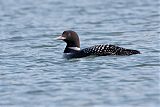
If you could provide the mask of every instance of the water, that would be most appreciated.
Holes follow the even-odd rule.
[[[156,0],[99,0],[95,1],[91,0],[69,0],[65,1],[53,0],[0,0],[0,81],[0,107],[81,107],[158,107],[160,102],[160,74],[159,70],[160,68],[160,50],[159,46],[160,42],[159,38],[160,32],[160,2]],[[65,43],[61,41],[54,40],[54,38],[61,34],[63,31],[70,29],[76,31],[80,36],[82,48],[98,44],[113,44],[127,48],[140,50],[142,54],[129,56],[113,56],[89,57],[78,59],[67,60],[62,57]]]

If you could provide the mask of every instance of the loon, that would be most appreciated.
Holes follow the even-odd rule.
[[[67,43],[67,44],[64,51],[64,57],[68,59],[73,58],[79,58],[86,57],[92,55],[100,56],[113,55],[126,56],[124,55],[128,56],[126,55],[140,54],[140,51],[135,50],[131,49],[128,49],[113,45],[109,44],[103,45],[97,45],[82,49],[80,49],[80,41],[78,35],[75,31],[69,30],[65,31],[64,31],[61,36],[60,36],[56,38],[58,40],[62,40]]]

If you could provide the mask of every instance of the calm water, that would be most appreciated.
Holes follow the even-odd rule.
[[[0,0],[0,107],[158,107],[160,102],[160,38],[160,11],[160,2],[157,0],[80,0],[27,0]],[[78,59],[67,60],[62,57],[65,43],[61,41],[54,40],[54,38],[61,34],[63,31],[71,29],[77,32],[80,36],[82,48],[98,44],[113,44],[127,48],[130,48],[140,50],[142,54],[130,56],[113,56],[89,57]]]

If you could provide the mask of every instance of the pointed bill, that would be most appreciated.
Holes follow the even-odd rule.
[[[55,38],[57,40],[63,40],[67,38],[60,36]]]

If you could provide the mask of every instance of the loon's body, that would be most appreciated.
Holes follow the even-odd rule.
[[[65,41],[67,44],[67,45],[64,51],[64,56],[67,58],[80,58],[92,55],[100,56],[113,55],[120,55],[122,56],[127,55],[140,54],[140,52],[136,50],[128,49],[127,49],[113,45],[97,45],[90,47],[80,50],[80,43],[79,38],[76,32],[70,30],[68,31],[64,31],[63,34],[59,37],[57,39]]]

